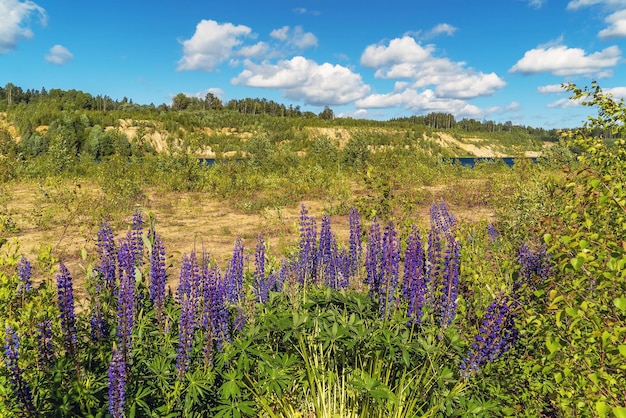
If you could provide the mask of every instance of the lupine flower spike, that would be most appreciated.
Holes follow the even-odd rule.
[[[26,258],[22,256],[19,261],[18,266],[18,273],[19,283],[17,293],[19,295],[27,293],[31,290],[32,286],[31,279],[31,264]]]
[[[9,371],[9,380],[11,388],[20,410],[24,412],[26,416],[36,416],[36,411],[33,402],[32,393],[30,388],[24,379],[22,371],[19,365],[19,339],[16,333],[11,327],[6,325],[6,333],[4,351],[6,365]]]
[[[514,320],[513,303],[505,295],[499,295],[490,305],[483,319],[478,332],[474,339],[467,356],[462,362],[460,366],[462,378],[468,378],[477,374],[483,366],[494,361],[507,351],[514,345],[518,338],[518,332],[515,326]]]
[[[126,385],[127,376],[126,367],[123,354],[118,350],[116,345],[114,343],[112,350],[112,356],[108,370],[108,375],[109,385],[108,389],[109,405],[108,409],[113,418],[121,418],[125,417]]]

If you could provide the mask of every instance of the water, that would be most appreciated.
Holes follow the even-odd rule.
[[[479,163],[488,163],[495,164],[499,162],[502,162],[508,166],[512,167],[518,158],[516,157],[499,157],[495,158],[483,157],[456,157],[454,158],[445,158],[444,161],[453,164],[460,164],[463,166],[473,168]],[[199,158],[199,162],[207,166],[211,166],[215,164],[215,158]],[[529,160],[534,163],[538,160],[535,157],[529,158],[524,157],[524,159]]]
[[[514,157],[500,157],[496,158],[480,157],[461,157],[457,158],[448,158],[444,160],[454,164],[460,164],[464,166],[473,168],[479,163],[490,163],[494,164],[500,162],[504,162],[507,166],[512,167],[518,158]],[[524,159],[529,160],[534,163],[538,160],[535,157],[529,158],[524,157]]]

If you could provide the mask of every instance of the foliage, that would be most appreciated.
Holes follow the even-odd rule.
[[[490,416],[498,407],[470,389],[482,369],[501,355],[468,349],[473,334],[478,332],[461,312],[441,310],[435,300],[449,294],[448,286],[457,287],[458,264],[451,252],[428,252],[429,264],[403,274],[415,280],[430,279],[421,315],[408,317],[406,304],[415,290],[396,288],[390,280],[398,271],[400,246],[389,223],[380,244],[369,244],[368,256],[361,257],[359,214],[351,211],[350,253],[339,251],[327,218],[323,219],[318,241],[314,218],[302,207],[299,255],[266,272],[263,240],[259,237],[254,272],[243,269],[244,248],[238,240],[231,259],[224,273],[206,255],[184,254],[176,294],[165,289],[166,259],[153,219],[136,210],[125,238],[116,239],[106,222],[98,234],[97,258],[82,254],[88,298],[74,300],[72,276],[61,261],[56,276],[56,291],[43,265],[38,286],[31,286],[31,269],[23,258],[18,262],[17,250],[8,252],[0,258],[0,307],[6,312],[1,333],[6,342],[0,377],[3,381],[0,406],[4,416],[155,416],[330,416]],[[455,247],[454,220],[443,203],[433,206],[432,232],[446,249]],[[364,257],[366,266],[375,266],[375,278],[368,278],[369,292],[360,292]],[[508,323],[503,329],[484,325],[494,333],[474,338],[489,343],[512,325]],[[418,234],[413,237],[416,252],[405,253],[406,260],[424,254]],[[472,361],[471,373],[462,373],[459,367]],[[454,299],[443,303],[455,307]]]
[[[598,107],[598,117],[592,117],[582,128],[564,133],[566,141],[582,151],[578,158],[580,167],[568,173],[564,183],[553,186],[545,237],[558,268],[559,280],[547,283],[543,289],[547,305],[538,312],[545,328],[545,351],[542,359],[546,364],[545,374],[554,378],[556,401],[565,414],[608,416],[611,412],[616,416],[623,416],[626,382],[626,224],[625,160],[624,123],[626,119],[626,107],[623,101],[617,102],[603,92],[594,82],[591,88],[580,89],[574,85],[566,86],[574,99],[581,99],[585,105]],[[610,143],[596,133],[610,132],[615,139]]]

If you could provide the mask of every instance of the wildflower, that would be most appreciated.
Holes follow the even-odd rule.
[[[197,299],[199,292],[199,282],[200,278],[199,273],[199,269],[195,252],[193,252],[188,255],[183,255],[181,265],[178,290],[178,299],[181,303],[185,296],[193,297],[191,299]]]
[[[419,231],[414,225],[407,239],[407,247],[405,253],[405,262],[403,274],[403,297],[408,302],[407,315],[415,323],[420,323],[423,312],[426,294],[428,287],[428,277],[425,270],[425,253],[421,241]]]
[[[300,213],[300,237],[299,246],[298,269],[298,278],[301,283],[311,282],[315,280],[317,275],[317,253],[316,249],[317,233],[315,219],[308,216],[308,212],[303,204]]]
[[[107,333],[107,324],[104,318],[101,306],[99,302],[99,298],[96,296],[90,320],[90,335],[93,341],[96,341],[103,338]],[[95,292],[98,293],[98,291]]]
[[[162,323],[163,310],[165,299],[166,278],[165,263],[165,250],[163,242],[161,238],[158,234],[155,234],[150,256],[150,285],[149,294],[150,300],[155,307],[157,319],[158,323]]]
[[[380,231],[380,226],[375,218],[369,230],[369,231],[365,262],[366,266],[366,282],[369,286],[369,294],[372,299],[376,299],[379,293],[382,280],[382,245]]]
[[[132,334],[134,326],[134,318],[136,297],[135,296],[135,281],[134,268],[129,270],[130,265],[127,262],[132,258],[129,242],[125,240],[120,249],[120,259],[127,263],[121,263],[126,265],[121,271],[117,311],[118,322],[117,331],[118,342],[120,345],[120,351],[124,357],[125,363],[128,363],[130,354],[132,347]]]
[[[59,268],[59,272],[56,277],[57,281],[57,290],[59,310],[60,312],[61,328],[66,348],[71,355],[74,356],[77,342],[73,290],[72,278],[66,266],[61,261]]]
[[[19,283],[17,291],[18,295],[21,294],[27,293],[31,290],[32,286],[31,277],[32,271],[30,262],[22,255],[18,263],[18,275]]]
[[[225,274],[225,278],[228,302],[233,303],[238,302],[243,291],[243,276],[244,254],[244,247],[241,238],[237,238],[233,251],[233,255],[228,264],[227,270]]]
[[[456,218],[449,212],[445,203],[442,199],[439,204],[435,203],[431,205],[430,213],[431,223],[431,230],[434,230],[437,234],[441,233],[447,236],[451,234],[453,228],[456,224]]]
[[[487,228],[488,241],[490,244],[498,242],[499,238],[499,234],[492,223],[488,223]]]
[[[203,307],[202,326],[205,336],[204,346],[203,349],[205,360],[209,362],[213,348],[214,342],[218,351],[222,351],[225,344],[230,342],[230,335],[228,317],[227,297],[225,284],[220,276],[220,272],[218,268],[205,268],[203,272],[202,280],[203,284]]]
[[[126,385],[127,376],[125,359],[123,353],[117,349],[116,345],[114,343],[112,351],[112,356],[108,370],[108,376],[109,384],[108,389],[109,405],[108,409],[110,414],[115,418],[121,418],[125,417]]]
[[[133,263],[133,266],[141,266],[143,261],[142,259],[143,251],[143,240],[142,236],[143,232],[143,224],[144,224],[141,212],[139,208],[136,208],[133,217],[131,227],[127,235],[127,240],[129,241],[130,245]]]
[[[349,255],[350,265],[349,272],[352,277],[357,274],[362,258],[361,230],[359,214],[355,207],[350,208],[349,221]]]
[[[9,371],[9,381],[14,395],[21,410],[28,413],[30,416],[35,415],[36,410],[33,404],[32,392],[28,384],[24,379],[23,372],[19,365],[19,339],[14,329],[7,325],[6,328],[4,351],[6,365]]]
[[[390,306],[394,299],[395,292],[398,285],[400,253],[400,247],[394,227],[393,223],[389,222],[385,229],[381,248],[382,256],[382,260],[380,277],[382,278],[379,289],[379,306],[383,317],[387,317],[390,313]]]
[[[255,255],[254,287],[254,290],[257,297],[257,301],[261,303],[266,303],[270,289],[268,281],[265,277],[265,244],[262,235],[259,235],[256,248]]]
[[[521,265],[518,274],[518,278],[513,285],[514,291],[518,291],[524,283],[535,289],[540,284],[546,281],[553,273],[549,256],[545,244],[537,251],[533,251],[525,244],[522,245],[518,253],[518,263]]]
[[[178,378],[182,380],[190,362],[190,357],[193,341],[193,336],[196,326],[195,313],[196,309],[192,294],[184,294],[181,302],[182,306],[179,324],[179,337],[177,349],[176,366],[178,373]]]
[[[108,223],[104,222],[97,234],[97,252],[99,256],[99,263],[96,269],[100,272],[106,288],[112,290],[115,286],[117,262],[117,251],[113,232]]]
[[[460,264],[460,249],[456,240],[452,239],[447,243],[447,248],[445,257],[444,266],[442,286],[441,313],[441,326],[444,328],[452,324],[456,313],[456,302],[458,294],[458,287]]]
[[[318,263],[319,274],[321,275],[321,282],[330,285],[335,282],[335,276],[333,254],[333,247],[332,249],[334,238],[331,229],[329,216],[325,214],[322,218],[317,259]]]
[[[37,340],[38,362],[38,366],[40,370],[46,369],[52,362],[53,353],[52,348],[52,325],[50,319],[43,320],[37,326]]]
[[[515,315],[513,312],[513,302],[507,297],[503,295],[499,295],[489,306],[467,355],[460,365],[461,375],[464,379],[476,375],[483,366],[494,361],[507,351],[514,345],[518,338],[518,332],[514,324]]]

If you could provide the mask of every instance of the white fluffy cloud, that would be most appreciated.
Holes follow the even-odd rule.
[[[442,98],[438,96],[433,90],[427,89],[420,92],[414,89],[407,89],[401,92],[396,92],[385,94],[373,94],[355,102],[355,105],[360,108],[373,108],[404,107],[416,113],[439,112],[444,112],[453,114],[457,117],[468,117],[472,118],[485,116],[485,112],[476,106],[470,104],[463,100]]]
[[[626,9],[615,12],[608,16],[605,20],[608,25],[606,29],[601,30],[598,35],[602,39],[610,39],[626,37]]]
[[[524,56],[508,71],[512,73],[534,74],[546,72],[559,76],[578,74],[601,76],[605,76],[610,74],[610,68],[616,66],[621,59],[621,50],[616,46],[610,46],[599,52],[588,54],[582,49],[578,48],[569,48],[563,45],[554,45],[552,46],[543,46],[527,51]]]
[[[434,56],[435,49],[433,45],[422,46],[416,42],[414,38],[407,36],[391,40],[388,45],[371,45],[367,47],[361,57],[361,64],[369,68],[376,68],[376,77],[393,79],[400,78],[414,80],[413,87],[417,89],[435,85],[434,92],[439,98],[468,99],[492,94],[507,84],[501,78],[494,73],[485,74],[466,67],[464,62],[455,62],[445,58],[439,58]]]
[[[551,85],[539,86],[537,89],[538,92],[544,94],[561,93],[565,91],[562,86],[561,84],[553,84]]]
[[[47,13],[43,8],[32,1],[6,0],[0,0],[0,54],[7,53],[15,48],[20,39],[29,39],[33,37],[33,33],[28,25],[32,17],[38,19],[40,24],[45,26],[47,21]]]
[[[273,88],[281,90],[285,97],[294,100],[303,100],[306,104],[317,105],[342,105],[364,97],[370,91],[370,87],[362,82],[361,76],[340,65],[334,65],[327,63],[319,64],[312,60],[307,59],[301,56],[296,56],[289,60],[282,60],[275,64],[264,63],[256,64],[248,60],[244,63],[246,68],[237,77],[232,79],[232,84],[264,88]]]
[[[271,37],[301,50],[311,47],[314,47],[318,45],[318,41],[314,34],[304,31],[302,27],[298,26],[292,28],[288,26],[284,26],[281,28],[273,30],[270,34]]]
[[[178,70],[198,70],[213,71],[218,65],[227,60],[239,55],[236,48],[242,44],[242,38],[250,36],[252,30],[248,27],[243,25],[234,25],[230,23],[221,24],[213,20],[202,20],[196,27],[194,35],[190,39],[182,41],[183,47],[183,56],[179,61]],[[251,54],[253,51],[248,47],[241,52],[244,54]],[[261,44],[256,50],[257,51],[261,48]]]
[[[72,61],[74,57],[72,53],[65,47],[61,45],[57,44],[50,49],[48,54],[46,54],[45,58],[47,62],[59,65],[61,65],[69,61]]]
[[[588,7],[596,5],[602,5],[609,8],[617,8],[626,6],[626,2],[623,0],[572,0],[568,3],[567,8],[569,10],[577,10],[581,8]]]
[[[435,37],[442,34],[446,35],[451,36],[456,32],[458,28],[446,23],[442,23],[437,25],[432,29],[428,32],[428,37],[431,38]]]

